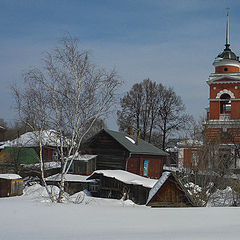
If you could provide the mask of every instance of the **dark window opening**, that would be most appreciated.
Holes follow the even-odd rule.
[[[220,107],[220,112],[221,114],[230,113],[231,111],[231,98],[229,94],[223,94],[222,96],[221,94],[220,100],[221,98]]]
[[[224,68],[224,71],[228,71],[228,68]]]

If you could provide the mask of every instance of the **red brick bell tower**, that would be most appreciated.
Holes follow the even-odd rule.
[[[240,74],[239,70],[240,66],[239,58],[232,52],[230,48],[229,33],[229,14],[227,14],[226,41],[225,47],[224,51],[217,56],[212,64],[215,68],[215,72],[210,75],[206,83],[209,85],[209,107],[207,115],[207,120],[205,125],[207,129],[207,134],[209,139],[212,140],[217,138],[220,144],[225,145],[232,146],[240,144]],[[236,162],[234,166],[238,165]]]

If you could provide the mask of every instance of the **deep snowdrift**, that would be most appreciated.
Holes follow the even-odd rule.
[[[33,240],[37,239],[42,240],[48,239],[55,240],[73,240],[78,239],[89,240],[95,239],[99,240],[104,239],[114,240],[122,239],[126,240],[131,239],[185,239],[212,239],[239,239],[240,231],[240,208],[174,208],[170,209],[166,208],[151,208],[143,206],[137,206],[130,201],[124,202],[120,200],[100,199],[88,197],[88,196],[80,192],[80,204],[73,204],[79,194],[69,197],[69,202],[61,204],[53,204],[47,201],[46,192],[40,185],[34,185],[26,190],[24,195],[20,197],[4,198],[0,198],[0,208],[1,216],[0,224],[1,228],[0,235],[0,239],[9,240]]]

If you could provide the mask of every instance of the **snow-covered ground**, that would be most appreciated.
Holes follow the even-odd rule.
[[[71,202],[60,204],[53,204],[47,201],[46,195],[43,189],[38,185],[34,185],[26,190],[24,195],[20,197],[4,198],[0,198],[0,239],[7,240],[49,240],[73,240],[77,239],[86,240],[115,240],[122,239],[126,240],[131,239],[143,240],[160,239],[179,239],[190,240],[203,239],[218,240],[240,239],[240,208],[229,207],[221,208],[152,208],[134,205],[131,201],[124,202],[120,200],[99,199],[77,194],[69,199]],[[73,201],[82,203],[77,204]]]

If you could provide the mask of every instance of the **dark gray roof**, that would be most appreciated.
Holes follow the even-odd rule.
[[[104,131],[110,135],[112,137],[120,144],[131,153],[134,154],[154,155],[161,156],[168,156],[168,153],[167,153],[160,149],[145,141],[141,139],[140,139],[138,144],[135,143],[136,139],[134,137],[122,132],[118,132],[107,129],[105,129],[101,131]]]
[[[236,57],[235,53],[232,52],[230,48],[226,47],[223,52],[218,55],[219,58],[227,59],[232,60],[237,60],[237,61],[239,60],[237,56]]]

